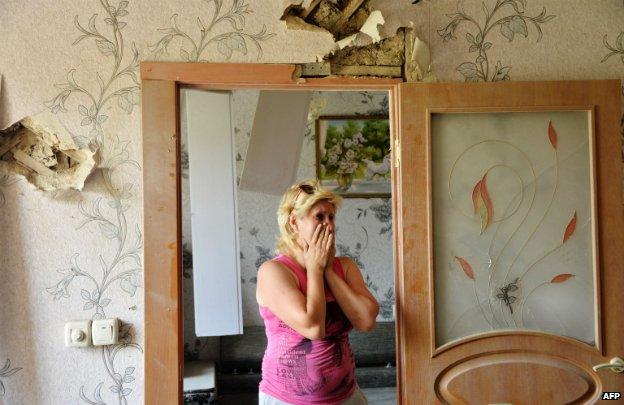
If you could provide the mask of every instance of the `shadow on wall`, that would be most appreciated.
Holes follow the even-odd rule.
[[[0,272],[0,321],[0,403],[36,403],[35,390],[22,390],[23,387],[33,387],[38,385],[38,368],[33,366],[37,363],[37,351],[32,348],[32,342],[36,341],[34,327],[36,320],[31,313],[32,302],[39,297],[33,297],[32,290],[35,285],[30,273],[34,268],[25,261],[26,254],[20,232],[24,221],[24,216],[19,210],[24,208],[15,187],[9,187],[17,181],[6,176],[0,176],[0,212],[0,227],[3,231],[0,240],[0,257],[3,263],[3,268]],[[0,96],[2,101],[7,96]],[[12,183],[4,187],[7,182]]]

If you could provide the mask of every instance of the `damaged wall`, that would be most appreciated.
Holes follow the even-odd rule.
[[[279,1],[191,0],[182,4],[170,0],[95,1],[60,0],[42,7],[36,0],[7,0],[0,2],[1,17],[0,70],[3,76],[0,98],[0,128],[45,109],[56,114],[80,147],[97,138],[105,169],[91,175],[81,193],[75,192],[58,199],[49,199],[27,182],[11,177],[0,181],[1,202],[0,273],[0,363],[9,365],[0,375],[0,403],[143,403],[142,350],[143,341],[141,136],[137,60],[149,60],[312,63],[335,47],[331,34],[307,30],[288,30],[281,20],[285,6]],[[456,0],[423,0],[416,6],[407,1],[393,1],[403,18],[413,19],[417,37],[430,46],[433,70],[439,81],[604,79],[624,77],[623,36],[624,6],[620,0],[573,0],[505,0],[496,8],[497,0],[465,0],[460,10]],[[116,315],[126,323],[121,333],[126,344],[115,349],[65,349],[61,332],[67,320]],[[209,24],[216,12],[221,18],[213,27]]]
[[[395,7],[402,2],[373,2],[369,0],[315,0],[311,1],[295,0],[285,0],[286,9],[282,18],[290,30],[315,30],[331,34],[335,42],[333,47],[324,55],[317,55],[317,63],[304,65],[302,76],[317,76],[338,75],[353,76],[358,75],[392,77],[402,77],[413,61],[405,59],[406,49],[412,48],[414,32],[413,20],[404,19],[406,2],[401,10]],[[413,39],[408,45],[406,39]]]
[[[88,147],[78,148],[71,135],[59,122],[56,116],[48,111],[26,117],[0,132],[0,176],[8,176],[23,177],[42,191],[53,192],[71,189],[82,190],[87,177],[95,167],[94,155],[98,148],[92,150]]]

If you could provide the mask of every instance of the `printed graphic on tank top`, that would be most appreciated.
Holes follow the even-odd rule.
[[[260,384],[260,390],[280,400],[294,404],[338,404],[352,394],[355,388],[355,360],[347,337],[352,325],[327,287],[325,285],[326,306],[325,339],[311,340],[301,335],[278,318],[266,307],[259,306],[260,314],[264,320],[268,342],[262,364],[262,380]],[[305,271],[294,259],[280,254],[276,259],[290,268],[298,279],[300,291],[305,295],[307,290],[307,280]],[[346,276],[338,258],[333,261],[332,269],[344,280]]]

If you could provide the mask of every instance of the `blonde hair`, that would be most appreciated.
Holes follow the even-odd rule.
[[[318,180],[315,179],[296,183],[287,190],[282,197],[277,213],[278,223],[280,234],[277,238],[275,253],[292,253],[299,249],[295,232],[290,225],[289,220],[291,212],[301,218],[303,218],[317,202],[325,200],[332,204],[337,212],[342,202],[342,198],[332,192],[321,187]]]

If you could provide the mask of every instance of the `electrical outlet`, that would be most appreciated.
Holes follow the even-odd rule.
[[[91,338],[92,334],[91,329],[91,320],[82,320],[78,321],[70,321],[65,324],[65,346],[70,347],[86,347],[90,346],[92,341]]]
[[[110,318],[106,319],[94,320],[92,324],[92,340],[94,346],[109,345],[118,343],[119,322],[117,318]]]

